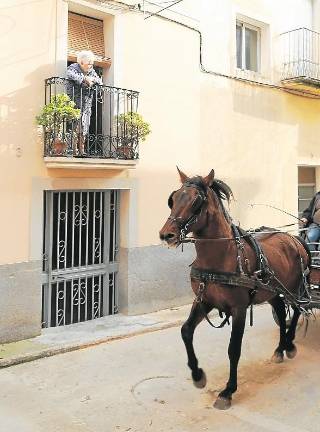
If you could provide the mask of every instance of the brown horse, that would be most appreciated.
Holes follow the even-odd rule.
[[[160,232],[160,239],[172,247],[176,247],[184,240],[186,233],[193,233],[197,257],[192,265],[191,278],[191,286],[196,296],[189,317],[182,327],[181,332],[188,356],[188,365],[191,370],[194,385],[202,389],[206,384],[206,377],[204,372],[198,365],[193,346],[193,335],[196,327],[214,307],[232,318],[232,329],[228,352],[230,363],[229,379],[224,390],[219,394],[214,406],[219,409],[228,409],[231,405],[232,394],[237,390],[237,371],[245,325],[247,308],[252,304],[258,304],[268,301],[274,309],[278,317],[280,328],[280,341],[271,359],[276,363],[283,362],[284,350],[288,358],[292,359],[297,351],[293,343],[297,322],[300,314],[299,295],[310,259],[308,252],[298,238],[285,233],[273,232],[254,235],[257,241],[252,242],[252,236],[234,229],[231,218],[223,206],[222,199],[229,200],[232,195],[231,189],[223,182],[215,179],[213,170],[205,177],[188,177],[178,169],[182,184],[181,188],[170,195],[168,203],[171,210],[171,214]],[[283,293],[293,306],[294,312],[289,329],[286,329],[286,313]],[[259,256],[254,246],[258,243]],[[266,266],[261,269],[262,260]]]

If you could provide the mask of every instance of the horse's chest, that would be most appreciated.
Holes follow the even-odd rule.
[[[202,295],[203,302],[204,302],[222,311],[229,311],[232,307],[236,306],[238,301],[242,301],[245,299],[242,299],[243,295],[242,290],[238,290],[235,292],[236,287],[223,285],[221,284],[207,282],[205,285],[205,288]],[[197,298],[199,295],[199,291],[200,285],[198,281],[192,281],[192,288]]]

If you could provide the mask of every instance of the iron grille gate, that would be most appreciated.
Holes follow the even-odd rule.
[[[46,191],[44,197],[45,204],[44,219],[43,266],[42,305],[42,319],[43,327],[51,327],[71,324],[93,319],[118,312],[118,301],[117,278],[118,265],[117,261],[119,226],[119,192],[114,190],[107,191]]]

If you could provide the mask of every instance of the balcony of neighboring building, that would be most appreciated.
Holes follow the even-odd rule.
[[[59,77],[52,77],[45,80],[45,105],[44,110],[48,110],[49,116],[44,117],[49,121],[43,126],[44,148],[44,160],[48,168],[106,168],[110,167],[114,169],[129,168],[135,166],[139,157],[139,135],[136,123],[136,119],[139,93],[137,91],[103,85],[96,85],[91,88],[76,85],[73,81]]]
[[[306,28],[299,28],[281,34],[282,54],[283,58],[281,68],[281,81],[284,86],[293,90],[297,89],[320,94],[320,33]]]

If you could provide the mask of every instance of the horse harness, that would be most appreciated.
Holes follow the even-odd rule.
[[[309,272],[309,268],[304,269],[302,258],[300,255],[302,277],[301,284],[306,298],[296,298],[282,283],[275,275],[269,265],[266,257],[258,241],[249,233],[232,224],[232,229],[237,249],[237,272],[219,272],[206,269],[200,269],[192,266],[190,275],[193,280],[199,281],[199,287],[195,301],[200,304],[203,310],[204,296],[206,291],[207,283],[216,283],[232,287],[237,286],[244,288],[248,288],[249,299],[248,304],[250,308],[250,326],[253,326],[253,303],[255,295],[260,288],[282,296],[291,305],[299,309],[302,314],[308,314],[305,307],[310,301],[308,276]],[[246,238],[253,249],[257,258],[258,270],[249,275],[249,262],[245,254],[245,250],[243,238]],[[230,314],[226,314],[225,318],[218,327],[211,323],[206,313],[204,311],[206,319],[210,325],[216,328],[220,328],[229,322]],[[223,314],[219,311],[221,318]],[[305,247],[304,242],[300,243]],[[246,268],[246,273],[244,270],[244,265]],[[270,283],[275,282],[275,284]]]
[[[307,314],[305,307],[310,300],[308,276],[309,272],[309,268],[304,269],[303,261],[300,255],[302,277],[301,282],[306,299],[297,299],[282,283],[275,275],[268,263],[268,261],[260,245],[251,233],[241,229],[234,224],[222,205],[223,212],[226,218],[230,223],[232,229],[233,237],[229,239],[211,239],[214,240],[231,240],[235,241],[237,248],[237,272],[219,272],[205,269],[201,269],[191,266],[191,278],[199,282],[199,286],[195,301],[199,304],[203,311],[205,318],[212,327],[220,328],[229,322],[230,314],[227,313],[220,325],[216,326],[210,321],[204,309],[204,296],[206,291],[207,283],[217,283],[232,287],[237,286],[247,288],[249,296],[248,307],[250,307],[250,325],[253,326],[253,303],[255,295],[259,289],[263,289],[279,295],[283,296],[289,304],[299,309],[301,313]],[[195,205],[200,197],[200,204],[196,208],[192,216],[185,222],[181,224],[178,217],[168,217],[179,226],[180,232],[180,241],[182,244],[190,241],[186,237],[188,227],[196,223],[201,212],[202,206],[207,199],[206,192],[203,188],[192,182],[186,181],[184,187],[196,187],[198,194],[194,201]],[[257,258],[258,270],[250,274],[250,264],[245,252],[244,238],[246,238],[253,249]],[[310,253],[307,247],[300,238],[295,238],[300,242],[307,252],[310,260]],[[170,209],[172,206],[172,198],[173,192],[169,198],[168,202]],[[223,317],[222,312],[219,311],[220,318]],[[276,282],[272,287],[271,282]],[[198,241],[195,238],[192,242]]]

